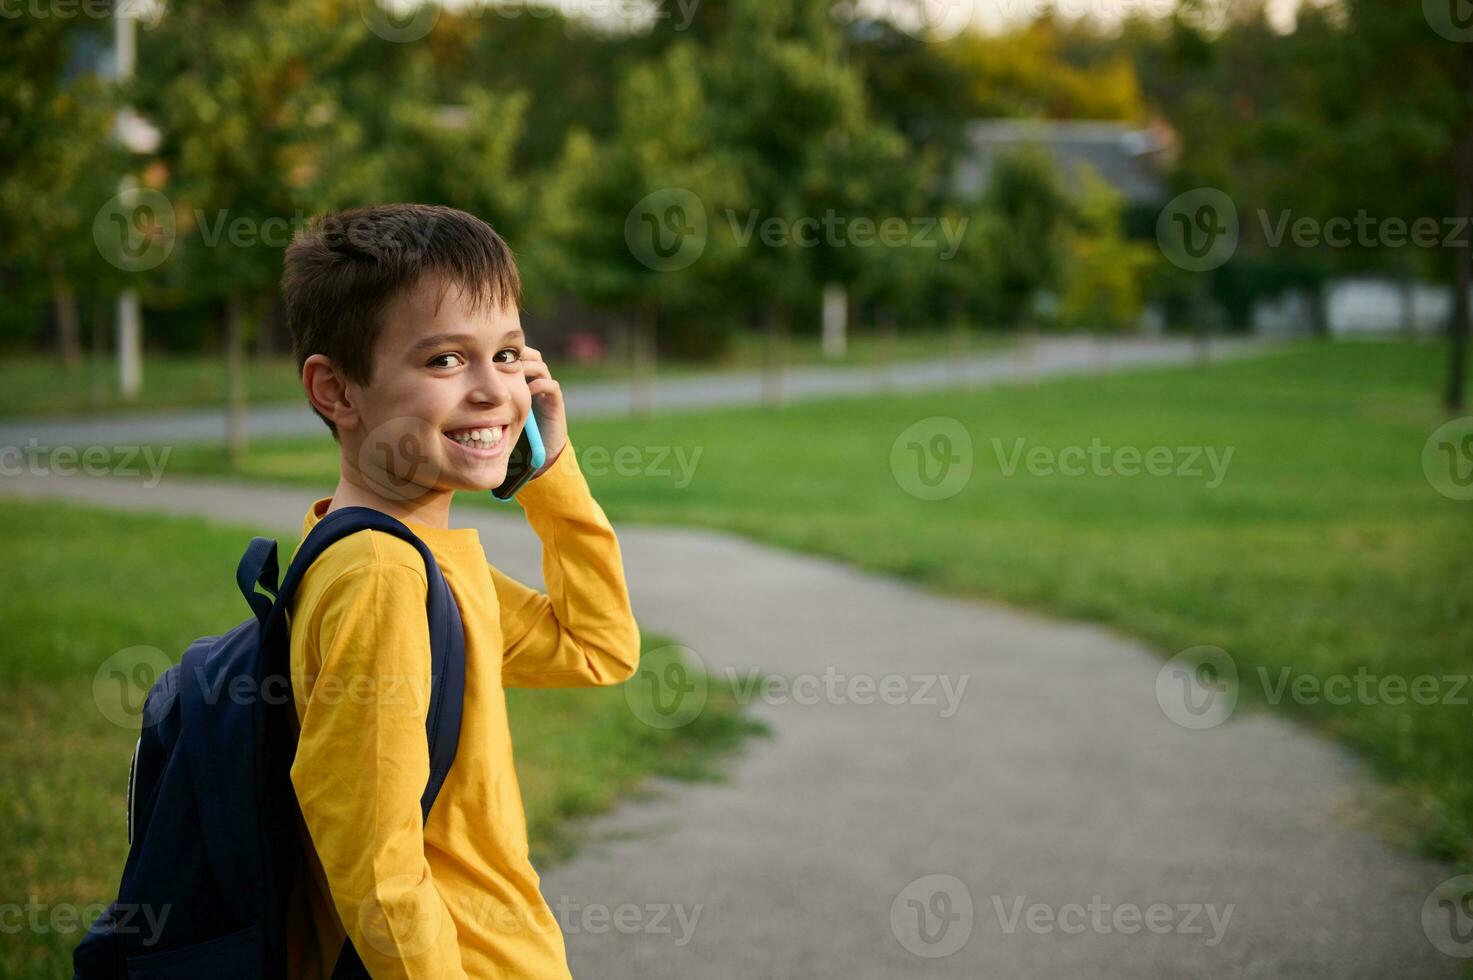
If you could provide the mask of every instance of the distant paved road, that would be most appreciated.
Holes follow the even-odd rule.
[[[696,652],[709,671],[747,683],[751,669],[791,679],[793,687],[753,702],[774,737],[749,741],[720,784],[655,784],[656,794],[587,823],[590,842],[574,860],[545,870],[542,888],[566,935],[574,975],[587,980],[729,980],[733,978],[1132,980],[1324,978],[1328,980],[1424,980],[1456,977],[1459,962],[1435,950],[1422,929],[1423,902],[1451,870],[1403,851],[1362,827],[1372,783],[1348,751],[1276,716],[1239,713],[1218,727],[1193,731],[1170,722],[1156,696],[1160,656],[1115,632],[927,592],[908,583],[716,532],[631,525],[618,530],[635,611],[644,630],[666,632]],[[0,493],[207,516],[294,539],[314,491],[171,477],[151,489],[138,480],[27,475],[0,480]],[[478,527],[498,568],[539,586],[538,543],[521,515],[462,507],[454,524]]]
[[[873,392],[884,376],[897,391],[964,383],[979,386],[1036,375],[1042,377],[1081,373],[1096,370],[1102,359],[1112,367],[1189,363],[1195,354],[1189,341],[1173,339],[1127,339],[1098,342],[1085,338],[1044,339],[1031,365],[1017,350],[962,359],[893,363],[882,376],[875,368],[794,368],[785,374],[783,393],[793,401]],[[224,441],[225,417],[222,409],[189,409],[130,413],[112,418],[78,419],[0,419],[0,447],[35,445],[107,446]],[[653,403],[657,410],[757,403],[764,396],[761,372],[743,371],[656,379]],[[249,409],[247,429],[251,437],[287,436],[325,431],[324,425],[302,401],[298,404],[260,406]],[[626,382],[571,385],[565,394],[570,412],[574,417],[617,416],[629,413],[631,389]],[[1263,340],[1215,340],[1214,357],[1239,356],[1265,348]]]

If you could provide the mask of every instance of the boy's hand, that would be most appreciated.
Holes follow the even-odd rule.
[[[568,441],[565,406],[559,382],[552,378],[549,368],[537,349],[528,346],[523,348],[522,362],[529,389],[532,394],[532,408],[546,452],[546,460],[534,477],[552,466]]]

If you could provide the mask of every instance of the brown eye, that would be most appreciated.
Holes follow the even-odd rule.
[[[521,360],[521,352],[520,348],[505,348],[498,352],[498,356],[508,353],[515,355],[515,360]],[[501,363],[510,363],[510,361],[504,361]]]
[[[440,365],[436,363],[446,358],[453,357],[460,357],[459,354],[452,352],[447,352],[433,358],[428,362],[430,366],[440,366],[449,367],[454,365]]]

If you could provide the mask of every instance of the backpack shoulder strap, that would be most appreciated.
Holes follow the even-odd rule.
[[[421,801],[422,816],[425,820],[454,762],[462,720],[465,677],[465,655],[463,625],[456,602],[429,548],[403,522],[371,508],[354,506],[334,511],[319,520],[302,544],[285,575],[264,626],[268,649],[279,658],[289,655],[289,636],[281,636],[285,631],[285,614],[307,569],[333,543],[361,530],[378,530],[398,537],[414,546],[424,561],[428,584],[427,605],[431,651],[431,692],[426,726],[430,757],[430,777]],[[259,582],[270,590],[276,567],[274,548],[266,552],[253,546],[248,552],[237,578],[243,582]],[[265,665],[266,674],[289,671],[289,662]]]
[[[300,547],[278,590],[275,586],[276,561],[274,541],[269,548],[251,546],[242,562],[237,578],[249,601],[257,583],[275,593],[276,599],[263,622],[263,634],[268,638],[285,631],[284,615],[306,570],[329,546],[347,535],[369,529],[392,534],[415,546],[425,563],[428,588],[427,605],[431,646],[431,693],[426,725],[430,759],[430,775],[421,798],[422,818],[426,821],[455,759],[462,719],[465,678],[465,655],[463,626],[457,604],[429,548],[402,521],[367,507],[344,507],[321,518]],[[345,940],[333,972],[333,980],[354,980],[369,977],[350,939]],[[277,643],[267,643],[267,650],[289,651],[289,635]],[[289,669],[289,663],[268,666],[267,673],[274,669]]]

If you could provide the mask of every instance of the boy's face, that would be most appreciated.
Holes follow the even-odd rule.
[[[353,452],[361,472],[378,490],[396,499],[413,499],[433,491],[490,490],[504,482],[511,447],[516,444],[531,408],[531,395],[520,358],[525,341],[517,308],[484,308],[473,314],[464,309],[459,288],[451,285],[436,311],[434,302],[441,283],[436,276],[426,276],[384,307],[382,327],[375,344],[372,381],[367,387],[349,383],[347,391],[360,419],[351,444],[345,435],[344,448]]]

